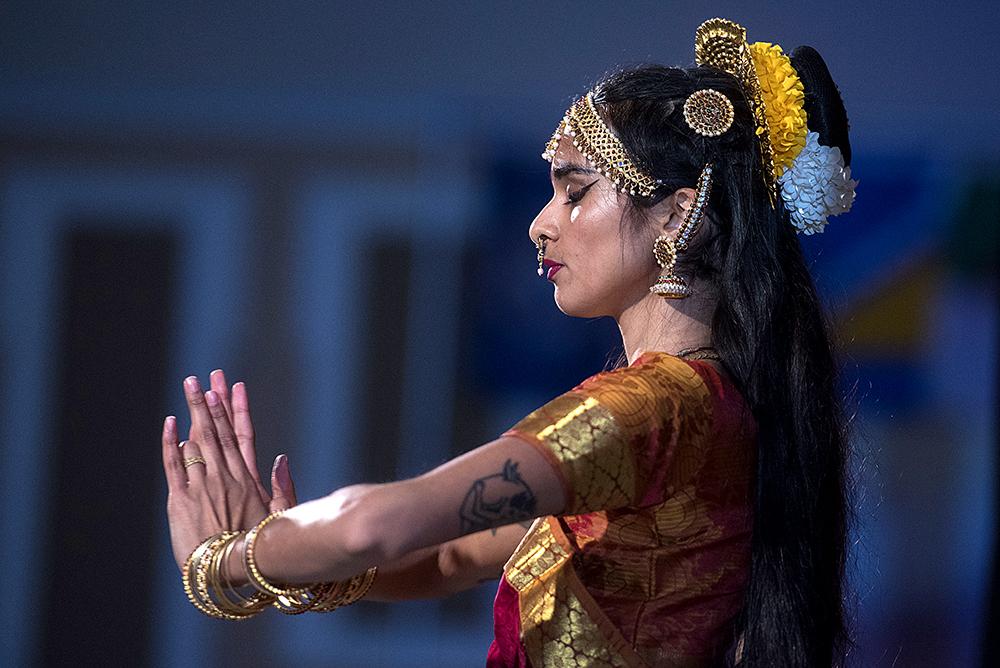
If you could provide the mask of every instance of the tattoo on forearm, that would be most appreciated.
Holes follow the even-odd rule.
[[[464,499],[460,509],[461,529],[463,534],[479,531],[490,528],[495,535],[497,526],[518,522],[529,522],[536,517],[536,497],[528,485],[521,477],[517,469],[518,464],[508,459],[499,473],[484,477],[474,481]]]

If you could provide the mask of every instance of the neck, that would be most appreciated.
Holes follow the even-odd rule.
[[[617,318],[627,361],[630,365],[645,352],[658,351],[675,353],[685,349],[712,345],[711,320],[715,305],[715,298],[708,285],[696,281],[692,285],[693,295],[683,299],[666,299],[650,292],[627,307]]]

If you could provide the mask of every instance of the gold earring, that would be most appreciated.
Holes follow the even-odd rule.
[[[684,298],[690,295],[690,290],[684,278],[673,273],[673,269],[677,256],[677,249],[673,239],[665,235],[661,235],[654,241],[653,253],[659,266],[663,269],[656,283],[650,287],[650,291],[665,298]]]
[[[655,284],[650,287],[650,291],[665,298],[685,298],[691,295],[691,291],[684,278],[673,273],[673,267],[676,262],[678,252],[686,250],[688,246],[688,241],[700,224],[711,189],[712,164],[707,162],[702,171],[697,183],[695,200],[678,229],[677,241],[661,234],[654,242],[653,252],[657,262],[663,269]]]
[[[543,277],[544,273],[543,263],[545,251],[545,243],[549,238],[544,234],[539,236],[538,241],[536,241],[536,247],[538,250],[537,258],[538,264],[537,274]]]

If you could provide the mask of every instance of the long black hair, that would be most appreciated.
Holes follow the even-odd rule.
[[[688,250],[678,256],[676,269],[712,281],[719,294],[712,321],[713,343],[752,411],[759,430],[751,566],[744,607],[735,621],[732,645],[721,661],[732,666],[737,642],[742,637],[741,666],[829,666],[842,664],[851,643],[844,602],[844,581],[847,535],[853,516],[847,481],[848,436],[828,315],[823,309],[787,211],[780,200],[772,207],[762,175],[752,116],[743,91],[735,78],[715,68],[644,66],[613,73],[594,86],[596,106],[639,166],[664,184],[649,197],[631,196],[623,223],[637,232],[648,223],[644,211],[682,187],[693,187],[706,161],[715,164],[709,213]],[[792,63],[804,83],[809,130],[820,133],[820,144],[839,147],[848,165],[850,160],[847,115],[840,95],[821,56],[811,47],[799,47],[792,55]],[[720,137],[704,137],[693,132],[682,117],[685,98],[702,87],[722,91],[735,105],[734,125]]]

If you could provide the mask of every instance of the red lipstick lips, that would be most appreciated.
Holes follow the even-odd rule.
[[[543,266],[547,271],[546,278],[551,281],[555,274],[563,265],[548,259],[544,259],[543,262]]]

